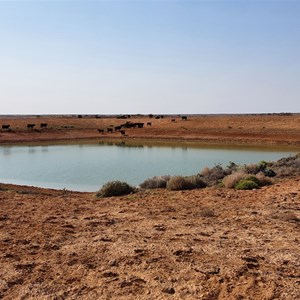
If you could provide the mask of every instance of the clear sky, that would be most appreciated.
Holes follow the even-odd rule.
[[[300,1],[183,1],[0,1],[0,114],[53,114],[80,113],[84,114],[155,113],[251,113],[278,112],[300,112]]]

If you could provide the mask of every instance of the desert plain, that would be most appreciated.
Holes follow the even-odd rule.
[[[265,299],[299,299],[300,281],[300,174],[296,173],[282,179],[275,179],[272,185],[253,190],[241,191],[219,187],[212,187],[188,191],[171,191],[164,189],[142,190],[126,196],[97,199],[94,194],[4,184],[0,184],[0,299],[150,299]],[[126,118],[95,116],[4,116],[0,118],[1,125],[10,124],[9,130],[5,129],[0,132],[0,144],[55,142],[67,142],[92,139],[98,140],[145,140],[178,141],[215,144],[300,147],[300,114],[265,114],[261,115],[223,115],[187,116],[187,120],[182,120],[182,116],[165,116],[161,118],[137,115]],[[118,131],[106,132],[109,129],[127,122],[145,123],[143,128],[125,128],[125,135]],[[34,128],[27,128],[27,124],[35,124]],[[46,128],[40,128],[41,123],[47,124]]]

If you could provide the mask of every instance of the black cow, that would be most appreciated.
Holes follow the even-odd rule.
[[[35,126],[35,124],[27,124],[27,129],[33,129]]]
[[[147,126],[151,126],[153,124],[151,122],[147,122]]]
[[[107,132],[111,132],[112,133],[113,132],[113,128],[107,128]]]
[[[144,124],[145,123],[135,123],[135,126],[139,128],[143,128]]]
[[[187,116],[182,116],[182,120],[187,120]]]
[[[3,126],[2,124],[2,129],[5,130],[9,130],[10,129],[10,125],[8,124],[4,124]]]
[[[104,130],[102,129],[97,129],[99,133],[100,133],[104,134]]]
[[[115,131],[120,131],[122,127],[123,126],[116,126],[115,129]]]
[[[124,130],[120,130],[120,133],[123,135],[125,135],[125,131]]]
[[[48,124],[46,123],[41,123],[40,126],[42,128],[47,128]]]
[[[175,122],[175,119],[170,120],[173,122]]]

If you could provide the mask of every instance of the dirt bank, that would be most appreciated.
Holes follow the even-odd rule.
[[[208,188],[201,190],[174,192],[163,190],[142,191],[128,196],[96,200],[92,194],[49,190],[8,185],[1,185],[0,196],[0,298],[7,299],[279,299],[299,299],[300,276],[299,231],[300,177],[283,180],[272,186],[250,191],[239,191],[217,188]]]

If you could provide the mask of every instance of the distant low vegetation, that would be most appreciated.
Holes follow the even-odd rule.
[[[135,188],[131,186],[125,182],[117,181],[110,181],[112,182],[108,182],[102,186],[102,188],[97,192],[96,193],[96,197],[99,198],[108,197],[126,195],[135,192]]]
[[[300,154],[294,156],[283,158],[275,162],[268,162],[262,161],[256,164],[240,165],[230,162],[228,166],[224,167],[217,165],[211,168],[205,168],[198,174],[190,176],[172,176],[168,175],[162,176],[157,176],[148,179],[139,185],[140,188],[145,189],[150,189],[165,188],[173,191],[199,189],[209,186],[216,186],[233,189],[242,190],[247,190],[256,189],[273,183],[275,179],[287,178],[300,175]],[[135,192],[135,188],[124,182],[116,181],[106,183],[96,194],[96,197],[106,197],[124,195]]]

